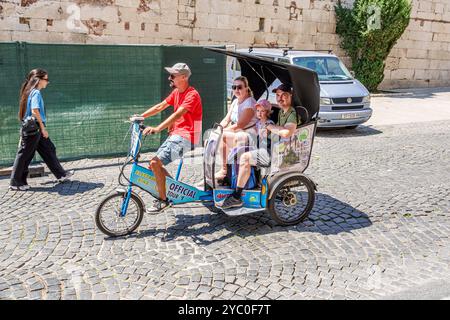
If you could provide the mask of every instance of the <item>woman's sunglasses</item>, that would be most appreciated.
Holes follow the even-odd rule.
[[[232,85],[232,90],[240,90],[244,87],[242,85]]]

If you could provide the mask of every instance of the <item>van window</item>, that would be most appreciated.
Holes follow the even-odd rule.
[[[303,67],[316,71],[319,77],[320,82],[321,81],[347,80],[353,79],[350,73],[343,63],[339,59],[335,57],[297,57],[293,59],[294,64]]]
[[[232,70],[239,71],[240,73],[241,69],[238,59],[237,61],[237,59],[233,59],[232,65],[231,68]]]

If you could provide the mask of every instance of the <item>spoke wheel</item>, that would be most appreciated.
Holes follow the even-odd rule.
[[[105,198],[100,204],[97,209],[95,217],[97,227],[106,235],[114,237],[127,235],[133,232],[140,224],[143,218],[144,210],[142,202],[136,195],[132,194],[130,198],[127,211],[125,215],[121,216],[122,205],[127,195],[118,193],[117,194],[113,194]]]
[[[315,199],[315,192],[312,183],[306,178],[302,176],[297,176],[295,177],[291,177],[282,182],[275,190],[269,202],[269,211],[273,219],[281,225],[293,225],[297,224],[305,219],[313,208]]]

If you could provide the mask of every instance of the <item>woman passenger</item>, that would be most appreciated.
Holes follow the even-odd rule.
[[[243,131],[253,136],[256,135],[255,126],[257,121],[256,114],[256,101],[253,96],[253,92],[249,86],[247,77],[241,76],[235,79],[232,86],[233,93],[236,98],[232,102],[228,112],[224,119],[219,124],[224,128],[223,133],[222,162],[222,168],[216,175],[217,180],[222,180],[227,174],[227,158],[230,148],[232,148],[236,133]]]

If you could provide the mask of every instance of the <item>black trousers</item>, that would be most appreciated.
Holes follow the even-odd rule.
[[[21,133],[21,137],[19,146],[13,166],[10,183],[11,186],[20,186],[27,185],[27,177],[29,172],[28,168],[33,158],[41,136],[40,132],[36,133],[38,134],[27,136]]]
[[[43,159],[47,166],[56,178],[58,179],[65,176],[66,172],[61,165],[59,160],[56,154],[56,148],[50,138],[45,138],[41,136],[36,150],[41,157]]]
[[[10,185],[15,186],[27,185],[27,177],[29,172],[28,168],[33,158],[36,151],[38,152],[50,170],[55,176],[58,179],[65,176],[66,172],[61,165],[59,160],[56,155],[56,147],[50,139],[42,137],[40,132],[33,136],[27,136],[21,135],[21,141],[13,167]]]

